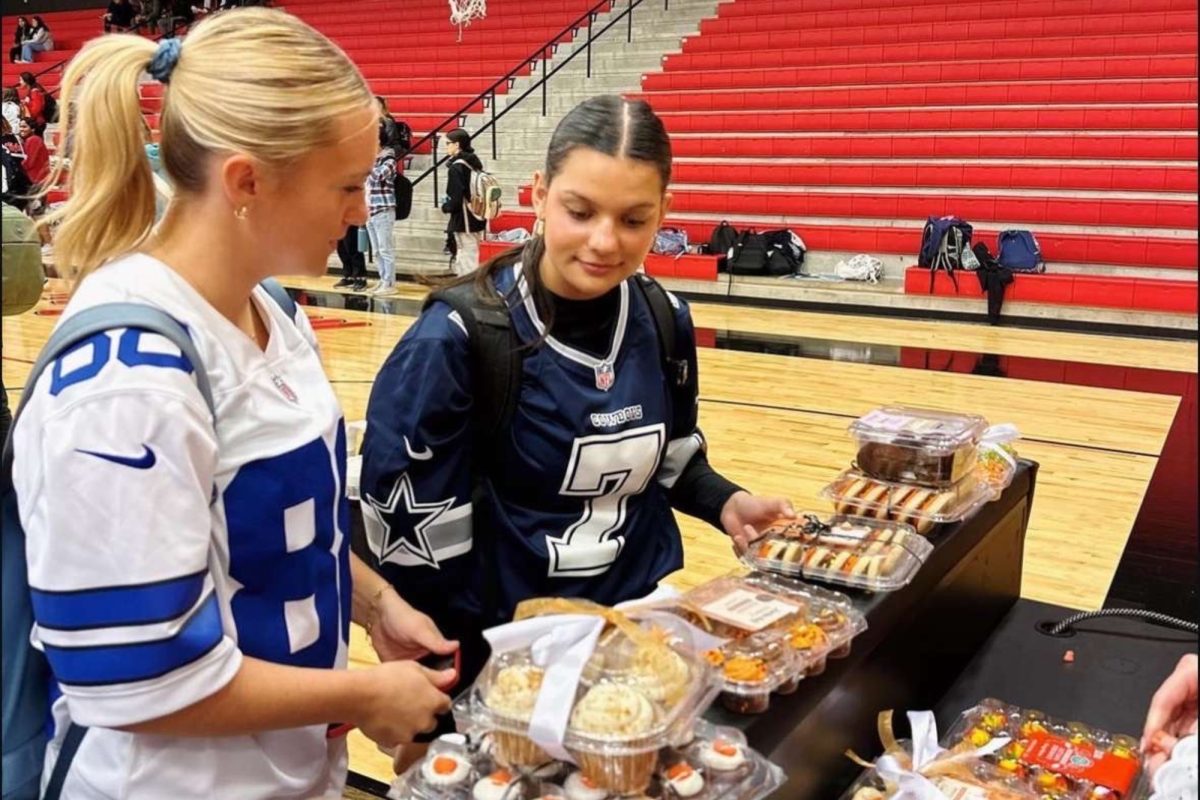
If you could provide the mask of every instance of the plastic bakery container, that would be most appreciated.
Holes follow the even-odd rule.
[[[979,442],[989,423],[981,416],[892,405],[878,408],[861,417],[849,426],[849,431],[856,441],[858,448],[855,464],[865,475],[887,481],[935,487],[944,487],[957,483],[975,468]]]
[[[837,515],[823,522],[815,514],[807,513],[794,520],[785,520],[768,527],[761,538],[750,545],[742,559],[748,566],[759,571],[803,578],[870,591],[891,591],[907,585],[917,573],[934,547],[909,524],[888,522],[866,517]]]
[[[973,515],[978,509],[998,496],[992,485],[978,472],[972,472],[955,484],[940,489],[879,480],[857,470],[851,469],[843,472],[821,491],[822,496],[832,501],[837,514],[859,516],[900,524],[911,525],[920,534],[927,534],[937,525],[959,522]]]

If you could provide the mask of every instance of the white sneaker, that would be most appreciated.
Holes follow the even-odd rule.
[[[370,292],[371,295],[392,295],[396,292],[394,285],[386,284],[381,281],[372,288]]]

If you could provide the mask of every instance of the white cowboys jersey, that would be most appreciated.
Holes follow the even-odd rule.
[[[110,330],[82,342],[45,370],[15,431],[14,480],[25,530],[36,623],[31,638],[47,655],[63,695],[54,705],[55,741],[47,753],[47,775],[69,720],[89,727],[65,784],[64,798],[163,799],[341,797],[346,767],[345,739],[326,741],[326,725],[223,738],[138,735],[114,730],[178,711],[215,693],[232,679],[245,655],[280,664],[338,669],[346,665],[350,601],[347,507],[344,497],[345,436],[341,412],[320,361],[311,327],[301,311],[294,321],[259,287],[253,297],[270,330],[265,353],[163,263],[139,253],[105,265],[83,282],[63,316],[107,302],[136,302],[159,307],[188,328],[210,379],[217,408],[216,426],[194,382],[191,364],[163,337],[135,329]]]

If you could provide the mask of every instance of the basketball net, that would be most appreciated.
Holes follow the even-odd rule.
[[[486,0],[448,0],[450,9],[450,22],[458,27],[458,41],[462,41],[462,30],[464,26],[468,26],[473,19],[482,19],[486,17],[487,7]]]

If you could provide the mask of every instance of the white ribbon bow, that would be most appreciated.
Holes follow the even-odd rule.
[[[585,665],[591,657],[605,624],[605,619],[589,615],[559,614],[525,619],[484,630],[483,634],[495,653],[528,648],[534,665],[544,670],[541,688],[529,721],[529,737],[554,759],[575,763],[563,744],[578,685]],[[674,627],[683,626],[689,630],[694,648],[700,652],[720,646],[724,640],[707,633],[666,612],[648,612],[640,616],[647,619],[662,615]],[[680,593],[668,587],[660,587],[647,597],[618,605],[617,609],[678,597]]]
[[[926,711],[914,712],[910,711],[907,715],[912,731],[912,769],[906,769],[896,757],[890,754],[883,755],[876,761],[875,768],[878,775],[886,781],[899,787],[897,792],[889,800],[948,800],[933,782],[921,774],[921,770],[947,752],[939,746],[936,721],[932,712]],[[972,751],[952,756],[952,760],[962,760],[989,755],[1003,748],[1011,740],[1005,736],[993,740],[983,747]]]

